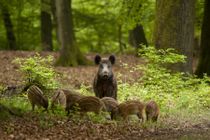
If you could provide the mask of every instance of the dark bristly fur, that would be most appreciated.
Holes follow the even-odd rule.
[[[113,55],[110,56],[109,59],[103,59],[98,55],[96,55],[95,58],[95,64],[99,65],[99,66],[97,74],[94,79],[93,87],[96,97],[100,98],[107,97],[111,97],[115,99],[117,99],[117,82],[114,75],[112,71],[112,66],[115,62],[115,56]]]
[[[48,106],[48,99],[44,97],[43,93],[41,89],[34,85],[32,85],[32,87],[31,85],[27,91],[28,93],[28,98],[32,106],[32,110],[34,111],[35,105],[39,107],[41,106],[47,110]]]

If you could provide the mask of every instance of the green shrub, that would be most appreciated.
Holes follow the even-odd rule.
[[[160,106],[162,111],[167,113],[174,110],[184,109],[190,111],[195,111],[199,109],[205,109],[210,106],[210,88],[208,84],[210,79],[206,76],[202,79],[198,79],[196,76],[179,72],[170,72],[172,71],[166,67],[171,64],[180,63],[184,63],[185,56],[177,54],[174,49],[161,50],[157,50],[153,47],[144,47],[140,51],[141,56],[145,59],[145,63],[136,66],[135,70],[139,70],[143,71],[143,74],[139,81],[133,84],[119,82],[118,89],[118,95],[120,102],[130,99],[137,98],[143,101],[146,101],[151,99],[157,101]]]
[[[27,58],[16,58],[14,61],[14,63],[19,64],[19,69],[23,74],[25,78],[25,84],[28,85],[36,84],[37,85],[41,88],[44,89],[54,89],[59,87],[59,83],[57,82],[56,78],[58,75],[55,71],[52,66],[53,61],[53,57],[51,56],[45,57],[47,58],[42,57],[37,53],[35,56]]]

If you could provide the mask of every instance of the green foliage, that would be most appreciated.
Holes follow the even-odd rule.
[[[99,113],[101,114],[96,114],[92,112],[88,112],[86,115],[88,116],[85,116],[89,118],[87,119],[90,119],[92,122],[97,123],[106,123],[107,121],[106,117],[104,117],[110,114],[103,112]]]
[[[144,58],[145,58],[147,62],[146,63],[148,64],[141,66],[137,66],[137,69],[142,70],[144,73],[140,80],[144,82],[145,87],[149,87],[150,85],[152,86],[151,88],[156,88],[162,92],[176,92],[176,90],[182,88],[183,86],[184,80],[183,82],[182,77],[185,75],[182,73],[171,73],[169,69],[167,69],[167,65],[176,63],[180,62],[184,62],[185,58],[183,55],[176,54],[174,49],[168,48],[170,49],[162,50],[163,49],[157,50],[153,47],[147,47],[149,48],[143,47],[142,51],[141,49],[140,51],[140,55]],[[153,86],[157,86],[155,87],[153,87]]]
[[[37,85],[43,89],[55,89],[59,87],[59,84],[55,78],[59,75],[55,72],[55,71],[52,66],[53,58],[52,56],[49,56],[45,58],[42,57],[38,54],[35,55],[35,56],[27,58],[17,58],[13,61],[16,63],[20,65],[19,70],[23,73],[25,77],[25,81],[26,85],[30,85],[34,84]]]
[[[20,115],[28,111],[29,110],[31,110],[31,107],[29,102],[28,101],[27,97],[24,95],[21,95],[17,96],[9,98],[2,98],[0,99],[0,103],[8,107],[9,108],[18,115]],[[2,114],[6,115],[5,113]]]
[[[73,8],[73,12],[75,19],[75,29],[77,38],[79,45],[83,52],[93,51],[102,53],[113,52],[118,52],[120,48],[119,47],[119,33],[122,37],[122,44],[128,46],[128,36],[129,30],[133,29],[137,24],[142,24],[144,28],[147,38],[152,38],[152,32],[154,20],[154,16],[155,2],[154,0],[142,0],[138,1],[132,0],[126,1],[128,0],[117,0],[105,1],[77,0],[72,3]],[[119,29],[121,26],[121,34]],[[130,48],[125,48],[126,50]],[[150,41],[152,40],[147,40]]]
[[[18,49],[25,50],[31,50],[38,49],[38,47],[40,43],[40,21],[39,23],[40,17],[39,18],[40,12],[40,10],[39,5],[40,7],[40,2],[37,2],[25,0],[15,0],[13,1],[6,4],[8,4],[11,15],[12,22],[14,26],[14,30],[16,38]]]
[[[54,126],[54,121],[49,117],[51,117],[49,114],[49,116],[43,113],[42,113],[40,114],[39,115],[39,124],[42,129],[47,129],[53,126]]]
[[[150,40],[153,36],[153,30],[155,14],[155,0],[123,0],[120,11],[119,18],[119,22],[123,24],[125,29],[129,30],[134,28],[137,24],[139,24],[143,25],[145,34],[146,34],[147,41],[152,42],[152,40]]]
[[[20,95],[22,96],[16,96],[13,98],[1,98],[0,102],[5,105],[8,106],[12,107],[21,108],[22,110],[26,110],[29,109],[30,104],[29,103],[27,100],[28,100],[26,96],[24,95]]]
[[[145,62],[131,69],[128,65],[124,64],[125,67],[130,69],[130,72],[143,71],[143,75],[139,79],[138,81],[132,84],[123,82],[120,80],[118,80],[118,98],[119,102],[123,102],[130,99],[138,99],[145,102],[149,100],[155,100],[159,105],[161,110],[161,114],[162,118],[170,116],[172,119],[176,118],[179,113],[181,118],[187,118],[191,113],[198,114],[203,114],[202,110],[203,112],[210,107],[210,88],[208,84],[210,81],[209,77],[205,76],[203,79],[199,79],[193,75],[186,74],[178,72],[173,72],[168,68],[171,64],[180,63],[184,63],[185,59],[185,56],[176,53],[174,49],[158,50],[153,47],[143,47],[139,52],[142,58],[144,58]],[[24,74],[26,78],[27,83],[31,82],[34,83],[39,84],[46,88],[56,88],[58,83],[53,83],[57,74],[54,71],[51,65],[52,61],[52,57],[43,58],[38,55],[24,59],[16,59],[16,63],[20,64],[20,69]],[[21,108],[24,110],[30,110],[30,105],[25,96],[21,96],[16,98],[10,99],[11,103],[4,99],[0,101],[8,106],[13,106]],[[105,122],[105,118],[103,114],[99,116],[91,113],[87,115],[90,117],[93,122]],[[90,90],[89,91],[90,87],[82,86],[79,91],[85,95],[93,96],[93,94]],[[65,115],[64,109],[61,107],[55,110],[56,115],[66,116]],[[43,127],[50,127],[51,123],[46,123],[40,122]],[[76,120],[80,120],[78,114],[73,114]],[[122,75],[119,75],[121,80],[123,75]],[[183,122],[181,119],[179,123]]]
[[[151,64],[159,67],[160,65],[167,64],[172,64],[182,62],[182,63],[186,61],[185,60],[186,57],[182,55],[177,54],[175,50],[176,49],[170,48],[169,48],[165,50],[162,49],[158,50],[157,50],[153,47],[148,47],[142,46],[142,49],[139,50],[139,55],[143,57],[144,58],[149,61],[148,65],[150,65]],[[163,66],[162,68],[164,68]]]
[[[119,5],[121,5],[121,1],[116,0],[106,1],[100,1],[84,0],[86,1],[80,0],[76,0],[78,1],[73,1],[72,5],[73,9],[73,13],[75,18],[75,29],[78,42],[79,45],[83,52],[86,52],[91,51],[104,53],[107,52],[115,52],[119,49],[118,46],[118,27],[119,25],[116,17],[118,17],[120,8]]]
[[[110,1],[102,0],[73,0],[72,2],[74,22],[74,26],[78,45],[81,49],[82,52],[98,52],[102,53],[113,52],[119,52],[119,28],[121,25],[122,29],[121,35],[122,37],[122,43],[128,46],[128,31],[136,26],[136,24],[141,24],[143,25],[147,40],[151,44],[153,36],[153,31],[155,15],[155,0],[108,0]],[[43,5],[41,1],[19,0],[7,1],[9,0],[1,0],[1,4],[7,6],[11,15],[11,18],[17,43],[18,49],[25,50],[41,50],[40,41],[40,10],[43,9],[51,13],[51,6],[47,3]],[[196,0],[196,16],[195,27],[196,35],[199,36],[201,28],[203,14],[204,4],[204,0]],[[0,49],[8,49],[8,44],[6,36],[6,31],[4,25],[3,20],[0,20],[0,41],[1,45]],[[52,21],[54,29],[53,30],[53,38],[54,50],[58,50],[56,32],[57,30],[55,21]]]
[[[85,85],[83,83],[78,91],[80,93],[86,96],[94,96],[94,93],[87,89],[89,89],[93,87],[91,86],[92,87],[88,86]]]
[[[2,94],[5,89],[5,87],[1,85],[0,86],[0,94]]]
[[[177,72],[172,72],[167,68],[169,64],[173,64],[179,62],[184,62],[185,57],[182,55],[176,54],[173,49],[161,50],[157,50],[153,47],[149,47],[147,48],[143,47],[141,51],[141,56],[145,58],[145,64],[137,66],[134,70],[140,70],[144,72],[143,76],[139,80],[139,81],[133,84],[124,83],[120,83],[118,87],[118,95],[120,101],[131,99],[139,99],[143,101],[152,100],[157,101],[160,106],[163,113],[169,113],[170,111],[183,109],[189,111],[195,111],[199,109],[205,109],[210,106],[210,88],[208,84],[210,79],[207,76],[203,79],[199,79],[192,75],[188,75],[183,73]]]

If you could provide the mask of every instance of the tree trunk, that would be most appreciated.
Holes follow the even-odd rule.
[[[122,25],[118,25],[118,40],[120,52],[123,53],[123,49],[122,38]]]
[[[196,71],[195,74],[199,76],[197,77],[203,77],[204,72],[205,73],[209,76],[210,76],[210,25],[209,21],[210,17],[210,2],[209,0],[205,0],[204,14],[203,19],[202,27],[201,32],[201,52],[199,58],[198,66]]]
[[[53,50],[52,37],[52,27],[51,12],[51,8],[45,8],[47,7],[51,7],[51,5],[50,0],[41,0],[41,41],[42,47],[44,51],[51,51]]]
[[[7,7],[0,3],[1,5],[0,7],[2,11],[2,13],[4,24],[6,30],[6,34],[8,42],[9,49],[12,50],[17,50],[16,40],[15,35],[13,29],[13,25],[11,20],[9,11]]]
[[[148,45],[144,31],[143,26],[141,25],[136,25],[136,27],[132,30],[129,31],[129,42],[133,47],[137,48],[141,48],[140,44],[142,44],[148,46]]]
[[[57,61],[57,65],[68,66],[75,66],[81,64],[86,64],[87,61],[86,60],[84,56],[83,57],[79,49],[76,45],[74,32],[73,29],[73,19],[71,5],[71,0],[56,0],[56,6],[57,20],[59,36],[61,47],[60,53],[59,57]]]
[[[51,9],[53,20],[52,25],[55,30],[56,34],[56,38],[58,42],[59,45],[60,43],[60,41],[58,31],[57,17],[56,12],[56,4],[55,0],[51,0]]]
[[[192,54],[194,39],[194,26],[195,4],[195,0],[156,0],[156,15],[155,28],[154,39],[156,48],[175,48],[178,52],[187,56],[186,63],[182,63],[172,66],[172,69],[178,71],[187,72],[192,73],[192,58],[193,52]]]

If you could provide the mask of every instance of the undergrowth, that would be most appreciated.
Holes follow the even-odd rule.
[[[207,113],[210,106],[210,87],[209,85],[210,79],[206,76],[202,79],[197,78],[195,75],[188,74],[180,72],[172,72],[168,67],[169,65],[177,63],[185,63],[185,56],[176,53],[175,49],[158,50],[153,47],[143,47],[139,53],[142,58],[144,58],[145,62],[144,64],[139,64],[132,68],[130,68],[128,63],[124,66],[132,72],[139,71],[143,72],[143,76],[142,76],[134,83],[130,83],[122,82],[123,75],[117,73],[118,85],[118,97],[119,103],[123,102],[130,99],[137,99],[146,102],[149,100],[153,100],[157,102],[160,107],[160,122],[164,122],[166,123],[169,119],[171,124],[174,121],[180,124],[187,122],[198,122],[202,119],[206,119],[209,114]],[[37,82],[47,88],[57,88],[58,84],[55,79],[56,74],[51,67],[46,68],[41,65],[48,66],[44,64],[50,62],[51,64],[52,58],[42,59],[39,55],[25,60],[16,60],[20,65],[20,70],[24,72],[27,80],[27,82]],[[30,106],[25,96],[16,97],[8,102],[2,98],[1,101],[2,102],[9,105],[17,106],[25,110],[30,110],[29,108]],[[104,117],[91,114],[87,115],[95,122],[104,122]],[[87,91],[88,87],[82,86],[79,91],[81,93],[85,95],[93,96],[94,94],[88,90]],[[63,108],[59,108],[55,111],[57,116],[58,115],[64,116],[65,114]],[[161,123],[157,123],[158,127],[163,125]],[[144,127],[152,125],[146,123]],[[35,70],[31,69],[36,66]]]
[[[125,68],[127,68],[129,72],[142,71],[143,75],[137,82],[130,84],[131,83],[122,82],[123,75],[118,74],[118,98],[119,102],[123,102],[127,100],[133,99],[137,99],[141,101],[146,102],[152,100],[156,101],[160,107],[161,111],[161,118],[164,120],[168,119],[170,120],[174,120],[178,123],[182,123],[186,121],[197,122],[202,119],[206,119],[208,115],[207,111],[210,106],[210,85],[209,87],[210,78],[206,76],[202,79],[197,78],[196,76],[191,74],[179,72],[172,72],[168,67],[169,65],[177,63],[185,63],[185,56],[178,54],[175,50],[171,48],[164,50],[162,49],[158,50],[151,46],[149,47],[144,47],[139,51],[139,55],[145,60],[145,64],[140,64],[133,68],[129,67],[129,64],[124,64]],[[83,86],[80,91],[86,95],[91,95],[92,93],[86,90]]]
[[[47,89],[55,89],[59,87],[60,87],[60,83],[56,80],[60,75],[54,70],[53,65],[53,58],[52,56],[42,57],[37,53],[35,56],[27,58],[17,58],[12,62],[19,65],[19,72],[20,70],[23,74],[25,78],[24,84],[29,86],[34,84],[38,86],[44,90]]]
[[[197,78],[195,75],[188,74],[180,72],[172,72],[169,68],[168,70],[168,65],[185,62],[185,56],[177,54],[175,50],[170,48],[165,50],[157,50],[153,47],[144,47],[140,52],[140,56],[144,58],[146,62],[142,65],[138,65],[132,70],[135,71],[139,70],[143,71],[143,76],[139,78],[139,81],[133,84],[125,83],[119,80],[118,93],[119,101],[123,102],[124,101],[130,99],[138,99],[145,102],[149,100],[155,100],[159,105],[161,110],[161,114],[163,117],[166,116],[173,118],[176,113],[178,117],[175,119],[185,119],[192,118],[192,114],[196,114],[193,116],[199,118],[202,113],[205,117],[205,112],[210,106],[210,88],[209,83],[210,79],[206,76],[202,79]],[[182,116],[179,116],[180,112],[182,112]]]

